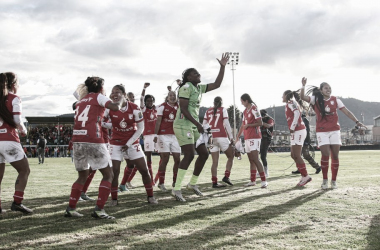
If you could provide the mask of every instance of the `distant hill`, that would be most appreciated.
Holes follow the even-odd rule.
[[[367,102],[352,98],[340,98],[346,107],[362,122],[361,112],[364,116],[364,125],[373,125],[373,118],[380,115],[380,102]],[[285,115],[285,106],[275,107],[275,115],[276,125],[287,126]],[[352,128],[355,124],[345,115],[341,112],[338,112],[339,117],[339,121],[342,128]],[[273,112],[273,107],[268,107],[270,108],[265,108],[270,116],[274,117]],[[315,124],[315,120],[314,116],[311,120],[311,124],[313,125]]]

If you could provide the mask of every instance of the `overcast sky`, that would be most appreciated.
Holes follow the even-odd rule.
[[[215,58],[221,56],[222,52],[240,52],[240,62],[235,73],[236,104],[241,111],[240,96],[248,92],[260,108],[282,105],[281,95],[286,89],[297,90],[301,85],[301,78],[306,75],[309,84],[318,85],[322,82],[331,83],[333,95],[356,98],[367,101],[379,101],[380,31],[380,11],[378,1],[272,1],[268,0],[258,1],[204,1],[81,1],[69,0],[13,1],[1,0],[0,5],[0,65],[1,71],[13,71],[18,75],[20,83],[19,94],[23,101],[24,116],[55,115],[72,112],[71,105],[75,100],[72,94],[78,84],[83,82],[89,76],[99,76],[105,79],[105,86],[109,94],[113,85],[121,83],[126,84],[126,89],[140,95],[144,82],[152,83],[146,93],[155,95],[157,105],[164,100],[167,85],[171,85],[187,67],[196,67],[202,76],[202,83],[212,83],[217,76],[219,65]],[[222,88],[204,95],[201,106],[211,106],[215,96],[222,96],[225,106],[232,105],[232,72],[227,66]]]

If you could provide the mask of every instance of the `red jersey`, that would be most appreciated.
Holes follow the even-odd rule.
[[[16,128],[12,127],[8,124],[3,121],[0,116],[0,141],[13,141],[20,142],[20,139],[17,131]],[[22,111],[21,104],[21,100],[18,96],[11,93],[7,93],[9,94],[6,97],[6,106],[12,115],[21,115],[21,109]]]
[[[157,108],[157,116],[161,116],[162,118],[160,126],[158,133],[158,135],[174,135],[173,127],[173,123],[175,119],[178,108],[178,104],[177,103],[173,106],[172,106],[168,103],[166,102],[162,104]]]
[[[253,106],[249,109],[246,108],[243,113],[243,125],[249,124],[253,124],[257,122],[262,119],[260,113],[255,105],[251,104]],[[262,139],[260,127],[258,126],[256,127],[249,127],[243,131],[244,133],[244,138],[245,140],[250,139]]]
[[[321,113],[317,105],[315,105],[316,101],[315,100],[315,96],[311,96],[310,99],[310,104],[312,104],[316,115],[316,132],[328,132],[340,130],[339,118],[338,117],[337,110],[345,107],[341,100],[337,98],[334,96],[330,96],[330,98],[326,100],[324,100],[324,104],[326,113],[326,115],[323,119]]]
[[[214,108],[209,108],[206,112],[204,118],[208,123],[211,129],[211,131],[213,138],[228,138],[225,128],[223,123],[224,119],[228,119],[228,114],[226,109],[222,107],[218,107],[214,116]]]
[[[143,135],[149,135],[154,134],[155,127],[157,118],[157,110],[154,108],[148,109],[150,108],[145,107],[142,109],[144,120],[144,130]]]
[[[112,135],[110,140],[110,144],[113,145],[124,146],[135,133],[137,129],[136,123],[143,122],[143,115],[138,105],[128,101],[126,106],[121,108],[119,111],[112,111],[107,109],[106,114],[111,119],[112,125]],[[139,139],[132,143],[135,144],[139,143]]]
[[[74,119],[74,126],[72,140],[74,142],[101,143],[105,143],[104,142],[101,124],[105,111],[105,107],[111,100],[107,97],[100,93],[90,93],[76,103],[76,107]]]
[[[302,119],[300,110],[298,104],[292,100],[290,100],[286,103],[285,108],[285,114],[287,121],[289,129],[290,130],[298,131],[301,130],[306,129],[305,125]],[[297,120],[298,121],[294,121],[294,112],[297,111],[299,112],[299,116]]]

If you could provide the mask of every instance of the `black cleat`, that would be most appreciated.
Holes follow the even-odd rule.
[[[233,186],[233,185],[228,177],[224,176],[222,180],[224,182],[228,184],[229,185]]]
[[[315,174],[319,174],[321,171],[321,167],[319,167],[318,169],[317,167]]]
[[[292,174],[300,174],[300,171],[298,170],[294,171],[292,171]]]
[[[213,183],[212,187],[215,188],[220,188],[228,186],[227,185],[219,183]]]
[[[14,201],[11,206],[11,210],[14,211],[19,211],[25,214],[32,214],[33,212],[34,211],[30,209],[25,206],[21,203],[20,204],[16,204]]]

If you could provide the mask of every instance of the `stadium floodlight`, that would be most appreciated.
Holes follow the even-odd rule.
[[[236,124],[236,111],[235,94],[234,76],[234,72],[236,69],[236,65],[238,65],[239,61],[239,52],[229,52],[230,58],[230,59],[227,64],[231,64],[231,68],[233,81],[233,107],[234,105],[233,112],[233,118],[234,122],[233,131],[234,138],[236,138],[237,131]]]

